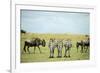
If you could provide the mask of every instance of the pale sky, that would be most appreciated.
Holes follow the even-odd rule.
[[[60,12],[46,11],[40,11],[36,10],[38,11],[32,10],[21,10],[21,29],[22,29],[28,32],[39,33],[66,33],[81,34],[89,34],[89,29],[90,25],[88,24],[90,24],[89,22],[90,18],[89,20],[90,16],[89,13],[84,13],[68,12],[62,12],[58,11]]]

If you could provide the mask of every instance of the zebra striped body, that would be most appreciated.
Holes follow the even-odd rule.
[[[71,40],[66,40],[64,44],[65,49],[65,53],[64,57],[70,57],[70,50],[72,46],[72,44]]]
[[[59,58],[62,57],[62,51],[63,45],[63,41],[59,40],[57,43],[58,55]]]

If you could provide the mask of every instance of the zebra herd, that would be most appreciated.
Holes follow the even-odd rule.
[[[64,40],[59,40],[51,38],[50,39],[48,43],[48,47],[50,50],[50,54],[49,58],[53,58],[54,56],[54,51],[56,47],[58,51],[58,56],[56,57],[61,58],[62,56],[62,49],[64,48],[65,49],[64,53],[64,57],[70,57],[70,52],[73,45],[72,46],[72,41],[70,39]],[[30,47],[34,47],[34,55],[35,53],[36,46],[39,50],[41,54],[42,52],[39,46],[41,45],[41,46],[45,47],[47,43],[46,43],[45,39],[43,39],[41,40],[40,38],[36,38],[32,40],[26,40],[24,43],[24,49],[23,47],[24,52],[28,52],[27,51],[30,53],[29,49]],[[77,41],[76,43],[77,53],[79,49],[80,46],[81,48],[81,53],[85,52],[84,51],[84,49],[86,53],[90,45],[90,41],[89,38],[86,40]]]
[[[70,51],[72,47],[72,41],[69,39],[62,41],[64,40],[56,40],[51,38],[49,41],[48,46],[50,50],[50,54],[49,58],[54,58],[54,51],[56,47],[58,51],[58,56],[56,57],[61,58],[62,56],[62,52],[63,46],[65,50],[64,53],[64,57],[70,57]],[[85,48],[87,50],[85,51],[86,53],[88,49],[90,44],[88,43],[90,43],[89,40],[90,39],[86,40],[83,40],[76,42],[77,51],[77,53],[80,46],[81,48],[81,52],[82,54]]]

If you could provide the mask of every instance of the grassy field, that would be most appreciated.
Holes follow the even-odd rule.
[[[71,34],[48,34],[50,33],[46,34],[40,34],[36,33],[38,34],[32,33],[28,33],[22,34],[21,32],[21,47],[20,45],[21,49],[20,47],[21,51],[21,58],[20,56],[21,60],[21,63],[37,62],[45,62],[60,61],[67,61],[82,60],[89,60],[89,51],[86,53],[80,53],[80,50],[78,53],[75,45],[76,43],[76,41],[78,41],[86,39],[85,35],[81,35]],[[58,52],[57,53],[57,48],[55,49],[54,54],[54,58],[49,58],[49,53],[50,55],[49,49],[47,45],[48,45],[48,41],[50,38],[61,39],[66,40],[67,39],[71,39],[72,41],[73,47],[71,49],[71,57],[69,58],[65,58],[63,57],[64,55],[64,48],[62,49],[62,58],[57,58]],[[24,45],[24,41],[30,39],[35,38],[33,37],[38,37],[39,38],[47,40],[46,41],[46,47],[44,47],[40,46],[42,52],[40,55],[39,50],[37,47],[34,55],[33,51],[34,53],[34,47],[29,48],[29,49],[31,53],[29,55],[28,51],[26,54],[23,50]]]

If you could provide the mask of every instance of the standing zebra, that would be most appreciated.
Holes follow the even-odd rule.
[[[57,43],[58,55],[57,57],[60,58],[62,57],[62,54],[63,42],[62,40],[58,40]]]
[[[70,39],[69,39],[65,41],[64,45],[65,49],[65,53],[64,57],[70,57],[70,48],[72,47],[72,43]]]
[[[81,53],[83,53],[84,43],[82,39],[80,42],[79,40],[76,44],[77,50],[77,53],[80,46],[81,48]]]
[[[56,47],[55,40],[51,38],[49,41],[48,47],[50,48],[50,54],[49,58],[53,58],[54,56],[54,50]]]
[[[86,40],[84,40],[84,49],[86,53],[89,49],[90,45],[90,40],[88,39]]]

